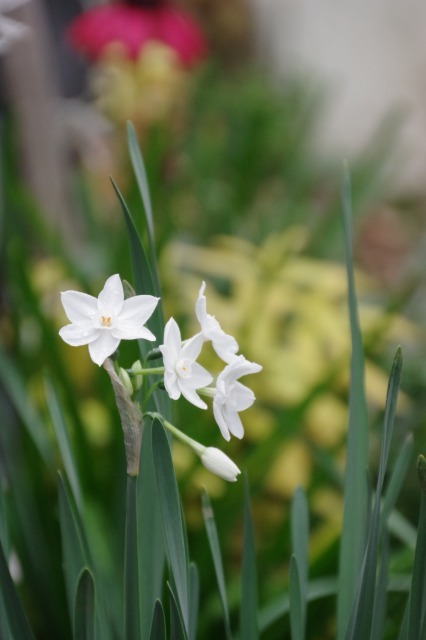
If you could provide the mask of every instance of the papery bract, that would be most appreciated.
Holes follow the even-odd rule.
[[[215,317],[207,313],[206,304],[206,299],[204,292],[206,285],[203,280],[195,307],[195,312],[201,328],[201,333],[205,341],[211,341],[213,347],[217,354],[224,362],[229,363],[235,359],[239,348],[236,340],[230,335],[225,333],[218,322]]]
[[[171,399],[176,400],[182,395],[190,402],[199,408],[206,409],[207,405],[201,399],[195,391],[208,385],[213,379],[209,372],[196,361],[200,353],[203,343],[203,336],[199,334],[182,344],[180,329],[174,319],[170,318],[165,327],[164,336],[164,344],[159,347],[162,352],[165,370],[164,377],[164,384]]]
[[[72,22],[68,30],[68,36],[70,41],[77,50],[85,54],[92,60],[96,61],[102,56],[109,45],[114,44],[122,45],[130,58],[137,59],[142,48],[148,41],[156,41],[166,44],[176,52],[182,64],[186,66],[191,66],[203,59],[207,53],[207,47],[206,40],[202,31],[194,19],[182,10],[171,6],[141,7],[131,6],[124,4],[113,4],[94,7],[83,13]]]
[[[88,345],[90,356],[93,361],[100,366],[110,356],[116,351],[122,339],[143,339],[153,341],[155,337],[149,329],[144,326],[147,321],[154,311],[159,299],[150,295],[138,295],[125,300],[122,282],[117,273],[107,280],[98,298],[78,291],[68,291],[61,293],[61,300],[66,314],[71,323],[63,327],[58,333],[67,344],[73,346]]]
[[[244,434],[244,430],[241,420],[239,416],[239,412],[249,408],[255,400],[255,396],[252,390],[238,382],[238,378],[245,376],[245,375],[258,372],[262,370],[262,366],[258,364],[246,360],[244,356],[240,355],[223,369],[217,379],[216,388],[213,403],[213,410],[216,421],[224,438],[229,441],[231,434],[241,439]]]

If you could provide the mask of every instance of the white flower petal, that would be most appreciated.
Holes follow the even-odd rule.
[[[98,306],[99,312],[103,315],[119,315],[123,305],[124,297],[123,285],[119,275],[115,274],[108,279],[98,297]]]
[[[219,375],[219,378],[224,379],[229,383],[238,379],[239,378],[249,374],[256,373],[262,370],[262,366],[256,363],[251,362],[247,360],[243,355],[240,355],[228,365],[225,368]]]
[[[145,324],[151,316],[159,302],[159,298],[149,295],[138,295],[125,300],[124,300],[122,308],[118,319],[120,323],[124,322],[127,324],[133,322],[139,326]]]
[[[216,332],[212,339],[213,348],[219,357],[225,362],[229,364],[236,359],[236,355],[238,351],[239,347],[237,341],[231,335],[227,334],[222,330],[220,332]]]
[[[102,330],[93,327],[89,322],[84,325],[72,324],[67,325],[60,329],[59,334],[64,341],[71,346],[80,346],[88,344],[98,338]]]
[[[119,346],[120,340],[116,338],[114,338],[111,332],[107,330],[103,330],[97,339],[89,344],[89,353],[92,361],[101,366],[105,360],[115,352]]]
[[[61,292],[61,301],[68,319],[72,322],[84,322],[91,319],[95,315],[98,313],[97,304],[97,299],[92,296],[85,293],[69,290],[71,291]]]
[[[207,405],[198,395],[194,389],[190,387],[186,384],[187,380],[179,379],[178,381],[179,387],[183,395],[188,401],[201,409],[207,409]]]
[[[180,356],[182,358],[186,358],[191,361],[194,362],[200,354],[204,341],[203,337],[201,333],[194,336],[183,345]]]
[[[252,390],[238,382],[233,383],[232,395],[232,399],[233,403],[238,411],[242,411],[248,409],[254,403],[255,399],[255,395]]]
[[[160,350],[169,362],[173,362],[173,367],[179,356],[181,348],[181,335],[179,327],[173,317],[171,317],[165,326],[164,335],[164,344],[160,346]]]
[[[213,410],[214,416],[223,437],[228,441],[230,440],[230,435],[228,427],[223,414],[223,407],[218,397],[215,397],[213,404]]]
[[[213,377],[203,366],[196,362],[194,362],[191,367],[191,376],[186,382],[192,387],[196,389],[205,387],[209,385],[212,381]]]
[[[181,393],[178,383],[176,372],[166,371],[164,375],[164,382],[166,390],[168,394],[171,399],[176,400],[180,397]]]
[[[238,413],[235,411],[233,411],[226,407],[224,413],[224,417],[227,425],[231,434],[235,436],[240,439],[244,436],[244,428],[241,420]]]
[[[200,287],[198,298],[195,305],[195,310],[196,316],[202,328],[203,328],[204,324],[208,321],[208,317],[206,309],[206,298],[203,294],[206,286],[205,282],[203,281],[201,288]]]
[[[121,323],[117,326],[112,328],[111,331],[112,335],[120,340],[123,339],[129,340],[136,339],[142,339],[151,341],[155,341],[157,339],[154,335],[149,329],[144,326],[135,327],[131,324],[127,325],[126,323],[123,324]]]

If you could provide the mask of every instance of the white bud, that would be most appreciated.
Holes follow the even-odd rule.
[[[142,386],[143,379],[143,375],[138,375],[142,370],[142,366],[140,361],[138,360],[133,363],[133,364],[130,370],[130,371],[132,375],[131,379],[134,391],[136,392],[140,390]]]
[[[133,389],[132,383],[128,374],[124,369],[120,367],[119,370],[119,377],[121,381],[129,396],[130,398],[132,395],[134,390]]]
[[[237,476],[241,473],[239,469],[231,459],[219,449],[212,447],[206,447],[200,457],[203,465],[210,471],[220,477],[230,482],[234,482],[237,480]]]

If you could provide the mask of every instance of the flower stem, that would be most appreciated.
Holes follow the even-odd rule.
[[[156,412],[147,412],[143,415],[160,420],[164,427],[182,442],[188,445],[194,450],[197,455],[201,456],[205,449],[205,447],[182,432],[169,422],[160,414]]]
[[[131,369],[126,370],[130,377],[131,376],[139,376],[155,374],[163,374],[165,369],[163,365],[162,367],[156,367],[144,369],[140,369],[140,370],[135,372]]]

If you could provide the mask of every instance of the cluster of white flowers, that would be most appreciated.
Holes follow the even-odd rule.
[[[155,372],[164,374],[164,386],[171,399],[176,400],[182,395],[191,403],[204,410],[208,407],[200,395],[213,398],[213,413],[224,439],[229,440],[231,434],[241,439],[245,432],[238,413],[252,406],[255,399],[254,392],[239,382],[239,378],[263,369],[260,365],[249,361],[242,355],[238,355],[238,343],[233,337],[225,333],[214,316],[207,313],[207,302],[204,293],[206,285],[203,281],[195,306],[195,311],[200,327],[200,332],[188,340],[182,341],[181,332],[175,320],[171,317],[165,327],[163,343],[159,348],[163,357],[164,368],[156,368]],[[108,279],[98,298],[76,291],[66,291],[60,295],[67,316],[71,323],[62,328],[59,333],[63,340],[71,346],[88,345],[90,357],[99,366],[116,351],[122,339],[144,339],[153,341],[157,338],[145,326],[160,299],[149,295],[139,295],[124,299],[123,286],[119,275],[115,274]],[[227,480],[235,480],[239,470],[221,451],[219,458],[217,452],[211,459],[203,446],[203,453],[198,452],[205,466]],[[213,381],[213,376],[196,361],[206,341],[211,341],[213,348],[219,357],[226,365],[217,378],[215,386],[209,386]],[[139,373],[148,373],[154,370],[143,370],[139,367]],[[230,465],[223,464],[226,457]]]

